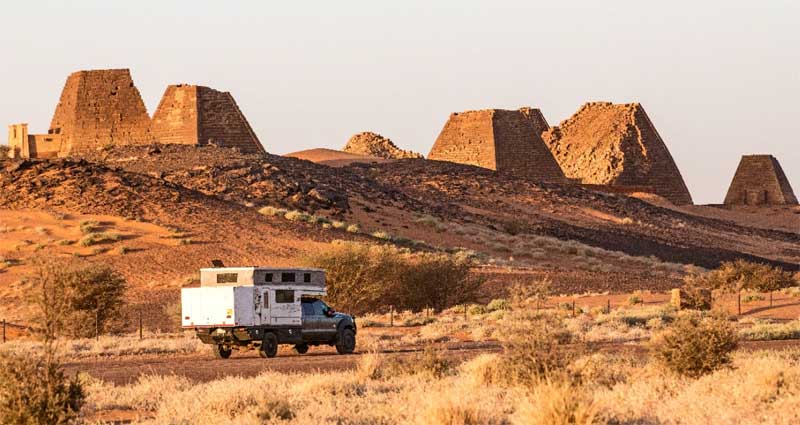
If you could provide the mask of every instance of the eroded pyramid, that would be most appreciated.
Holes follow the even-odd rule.
[[[540,181],[551,182],[565,182],[566,180],[558,164],[540,137],[537,128],[541,127],[541,121],[537,119],[538,110],[527,108],[516,110],[507,110],[493,109],[461,112],[451,114],[429,154],[428,159],[454,162],[473,165]]]
[[[152,124],[152,134],[159,142],[169,144],[215,145],[222,147],[236,148],[247,153],[265,153],[264,148],[230,93],[219,91],[203,86],[179,84],[168,86],[153,117]]]
[[[98,70],[80,71],[73,73],[68,77],[52,120],[48,134],[56,135],[56,141],[60,143],[59,156],[65,156],[71,153],[90,150],[109,145],[151,143],[153,139],[150,130],[150,120],[139,92],[135,86],[128,69],[112,69],[108,70]]]
[[[797,205],[798,201],[778,160],[773,155],[744,155],[741,159],[725,198],[724,204],[729,205]]]
[[[586,103],[570,118],[545,132],[542,138],[568,178],[576,179],[585,184],[604,185],[636,188],[654,193],[676,204],[692,204],[692,199],[679,170],[664,142],[640,104],[615,104],[604,102]]]
[[[400,149],[389,139],[373,132],[362,132],[352,136],[341,151],[356,154],[365,155],[388,159],[421,158],[421,154],[414,152]]]

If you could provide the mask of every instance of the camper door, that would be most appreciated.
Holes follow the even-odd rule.
[[[299,291],[292,289],[270,289],[270,309],[271,325],[292,325],[301,326],[301,312],[300,295]]]

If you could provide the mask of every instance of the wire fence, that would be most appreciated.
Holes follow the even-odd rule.
[[[2,343],[6,343],[11,338],[12,334],[25,334],[29,335],[34,333],[37,330],[33,327],[25,324],[20,323],[16,323],[10,322],[5,319],[0,320],[1,326],[0,334],[2,332],[2,337],[0,340]]]

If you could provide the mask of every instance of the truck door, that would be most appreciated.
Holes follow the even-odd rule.
[[[314,313],[314,308],[311,300],[302,300],[301,306],[302,308],[302,318],[303,334],[305,338],[316,341],[318,332],[318,319]]]
[[[272,325],[285,325],[302,326],[300,299],[299,294],[296,295],[296,291],[288,289],[276,289],[270,291],[270,304],[269,313]]]
[[[321,300],[316,300],[313,304],[315,317],[317,318],[317,337],[322,340],[328,341],[336,337],[337,328],[336,330],[337,318],[326,315],[326,311],[330,308]]]
[[[269,308],[269,290],[266,288],[262,288],[256,287],[254,293],[254,308],[256,315],[256,324],[261,325],[269,325],[271,320]]]

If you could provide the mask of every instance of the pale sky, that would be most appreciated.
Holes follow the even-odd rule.
[[[737,1],[470,1],[217,1],[3,1],[0,49],[0,123],[28,122],[32,133],[45,132],[68,73],[82,69],[129,68],[152,116],[166,85],[180,83],[202,84],[232,93],[268,151],[277,154],[316,147],[341,148],[351,134],[368,130],[386,135],[402,148],[427,153],[450,113],[470,109],[540,107],[551,126],[563,121],[587,101],[641,102],[670,149],[696,203],[721,203],[741,154],[770,153],[778,157],[798,196],[800,192],[800,2],[793,0]]]

